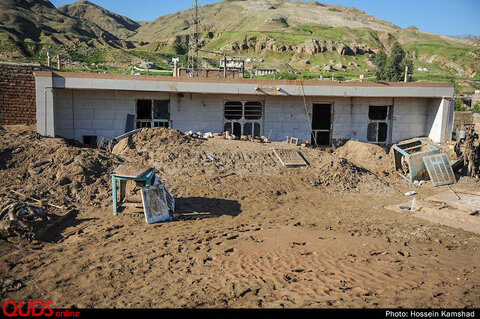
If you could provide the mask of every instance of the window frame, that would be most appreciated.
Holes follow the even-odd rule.
[[[135,99],[135,125],[136,129],[143,128],[167,127],[166,128],[170,127],[170,103],[171,103],[170,99]],[[150,101],[151,105],[151,119],[138,119],[138,101]],[[155,101],[168,101],[168,109],[167,113],[168,117],[167,119],[155,119]]]
[[[393,112],[393,105],[369,105],[368,113],[367,138],[367,142],[380,145],[386,145],[390,143],[391,135],[392,124]],[[387,114],[385,119],[371,119],[370,116],[372,107],[386,107]],[[385,141],[379,141],[380,131],[380,127],[381,123],[387,125],[385,135]],[[369,128],[371,124],[375,124],[375,140],[369,140]]]
[[[223,130],[225,131],[226,124],[229,123],[231,128],[234,128],[235,124],[233,123],[239,123],[241,128],[241,135],[249,135],[251,134],[246,134],[245,124],[251,124],[252,129],[252,133],[255,133],[255,126],[258,125],[259,137],[263,135],[264,120],[265,110],[265,102],[260,100],[235,100],[225,99],[223,105]],[[242,114],[241,118],[237,119],[226,119],[226,109],[227,103],[241,103],[242,107]],[[247,119],[245,116],[245,107],[247,103],[258,103],[261,107],[261,114],[260,118],[256,119]],[[251,135],[254,137],[258,135]],[[232,131],[231,134],[235,134]]]

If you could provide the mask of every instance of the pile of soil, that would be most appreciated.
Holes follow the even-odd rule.
[[[60,138],[52,138],[40,136],[31,128],[23,126],[8,126],[0,129],[0,199],[2,203],[0,210],[8,206],[11,200],[28,201],[44,208],[48,213],[63,214],[73,206],[80,205],[109,205],[111,190],[109,173],[122,161],[109,152],[86,147],[83,145]],[[54,213],[49,203],[65,209],[56,209]]]
[[[393,159],[383,147],[373,144],[350,140],[347,143],[337,149],[334,154],[339,157],[344,158],[356,165],[380,175],[387,176],[393,172]]]
[[[248,176],[254,174],[260,174],[264,176],[279,176],[295,174],[307,175],[314,174],[312,184],[326,187],[329,191],[340,192],[349,192],[363,190],[369,192],[388,192],[387,184],[372,173],[345,160],[323,151],[315,149],[304,149],[300,151],[310,164],[308,168],[287,168],[283,167],[271,149],[273,147],[279,149],[290,148],[301,150],[296,146],[286,143],[278,143],[264,144],[248,141],[234,141],[213,138],[206,140],[189,137],[176,130],[168,128],[156,128],[154,129],[144,129],[118,142],[113,149],[113,153],[129,161],[139,164],[153,166],[159,171],[160,177],[167,185],[180,177],[204,176],[223,176],[233,174],[241,176]]]
[[[413,187],[397,176],[384,178],[341,157],[316,149],[302,148],[286,143],[261,143],[216,139],[201,140],[185,136],[178,131],[164,129],[144,130],[118,143],[113,153],[88,148],[62,139],[41,137],[31,129],[6,127],[0,134],[0,217],[11,216],[43,221],[21,204],[30,200],[10,191],[14,189],[42,202],[38,203],[50,219],[63,211],[43,202],[62,206],[75,205],[69,218],[60,219],[47,239],[32,241],[0,238],[0,273],[5,274],[0,283],[0,298],[4,300],[52,300],[55,308],[153,308],[246,307],[287,308],[315,307],[322,308],[391,308],[400,306],[410,308],[476,308],[480,303],[479,253],[480,237],[469,232],[416,219],[414,213],[407,211],[396,213],[383,207],[406,201],[404,194]],[[177,214],[183,215],[171,221],[147,225],[145,219],[132,216],[112,216],[111,183],[109,173],[121,165],[153,165],[175,200]],[[310,165],[305,167],[284,168],[270,148],[299,150]],[[438,190],[427,184],[416,188],[418,200]],[[469,179],[462,185],[467,189],[480,189]],[[384,180],[400,189],[395,194]]]
[[[370,171],[358,166],[357,166],[342,158],[337,158],[329,154],[325,154],[322,161],[320,161],[314,169],[316,176],[315,185],[323,185],[329,193],[355,192],[376,193],[384,193],[389,194],[393,192],[386,181],[377,176]]]

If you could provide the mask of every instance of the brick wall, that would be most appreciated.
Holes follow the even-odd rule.
[[[0,125],[19,124],[36,124],[36,99],[34,71],[46,69],[39,64],[27,64],[5,63],[0,63]]]

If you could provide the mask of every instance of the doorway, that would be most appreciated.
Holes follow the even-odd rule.
[[[332,113],[332,104],[313,104],[312,109],[312,134],[311,141],[312,145],[321,146],[331,146],[331,135]]]

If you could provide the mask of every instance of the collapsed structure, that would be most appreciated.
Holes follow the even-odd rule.
[[[454,86],[450,83],[388,83],[270,80],[135,76],[100,74],[46,72],[40,71],[35,73],[37,130],[40,134],[74,139],[92,145],[103,136],[112,139],[136,128],[147,127],[169,127],[184,131],[223,132],[228,130],[235,135],[268,136],[271,141],[283,141],[287,135],[319,145],[333,146],[350,139],[384,145],[389,145],[412,137],[425,136],[438,143],[444,143],[451,138],[454,108],[453,103]]]

